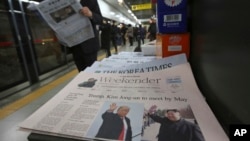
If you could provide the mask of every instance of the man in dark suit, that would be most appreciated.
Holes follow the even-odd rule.
[[[94,33],[95,34],[94,38],[89,39],[81,43],[70,48],[71,53],[72,51],[74,61],[76,65],[79,72],[84,70],[87,67],[92,65],[97,59],[97,53],[100,47],[98,36],[99,36],[97,31],[96,26],[97,24],[101,25],[103,20],[102,15],[97,0],[80,0],[80,2],[83,7],[79,12],[84,16],[88,17],[90,19]]]
[[[176,109],[170,109],[165,112],[165,117],[162,117],[158,116],[152,112],[152,106],[151,109],[149,113],[149,117],[151,117],[154,121],[159,123],[161,124],[160,127],[158,135],[158,141],[205,141],[200,129],[196,124],[185,120],[186,119],[181,118],[180,112]],[[156,108],[156,106],[153,107]]]
[[[119,28],[117,26],[115,21],[114,21],[112,22],[111,23],[111,39],[112,45],[113,45],[115,49],[115,52],[117,55],[118,51],[117,47],[118,41],[119,41],[121,37],[121,33]]]
[[[100,26],[101,36],[101,48],[106,50],[106,55],[107,57],[111,56],[110,46],[112,45],[110,45],[111,41],[110,43],[111,37],[111,29],[112,31],[111,27],[112,28],[110,24],[105,20],[104,20],[102,25]]]
[[[150,23],[148,30],[148,37],[150,41],[152,41],[156,39],[156,32],[157,34],[156,26],[157,28],[156,24],[156,20],[153,18],[151,18]]]
[[[115,103],[111,104],[109,109],[102,115],[103,121],[103,122],[96,136],[98,138],[112,139],[116,140],[131,141],[132,139],[132,132],[130,123],[130,119],[126,117],[129,111],[129,107],[125,106],[121,106],[117,109],[117,113],[114,113],[114,111],[117,107]]]

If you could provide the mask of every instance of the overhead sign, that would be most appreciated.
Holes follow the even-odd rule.
[[[144,3],[146,4],[132,5],[131,6],[131,10],[134,11],[139,10],[143,10],[152,9],[152,7],[151,3]]]

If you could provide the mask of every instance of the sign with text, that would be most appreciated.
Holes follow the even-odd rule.
[[[234,124],[236,125],[230,125],[230,141],[249,141],[250,129],[250,125],[238,124]]]
[[[131,8],[132,11],[141,10],[147,10],[152,8],[152,7],[151,3],[144,3],[146,4],[132,5]]]

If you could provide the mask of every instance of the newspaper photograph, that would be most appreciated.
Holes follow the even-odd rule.
[[[71,138],[82,139],[122,140],[131,141],[151,141],[166,140],[174,138],[174,141],[229,141],[229,140],[198,88],[195,82],[189,63],[184,63],[171,68],[152,72],[129,74],[119,74],[89,73],[82,71],[67,85],[51,99],[20,124],[20,128],[46,134],[52,134],[58,136],[67,136]],[[119,122],[111,126],[109,123],[110,120]],[[171,132],[169,134],[162,134],[163,131]],[[124,118],[116,118],[118,116]]]
[[[82,42],[86,40],[94,37],[94,33],[90,20],[86,17],[80,14],[79,11],[82,7],[78,0],[45,0],[36,5],[36,8],[47,23],[54,31],[59,41],[64,45],[71,47]]]

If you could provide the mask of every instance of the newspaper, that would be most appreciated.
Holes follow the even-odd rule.
[[[156,54],[156,40],[149,42],[142,45],[141,44],[141,49],[144,55],[147,56],[155,56]]]
[[[71,47],[80,43],[84,41],[94,37],[94,33],[90,20],[86,17],[80,14],[79,11],[82,7],[78,0],[45,0],[35,6],[37,7],[36,8],[44,19],[53,30],[54,30],[57,37],[60,42],[65,45],[69,47]]]
[[[157,59],[160,57],[152,56],[141,56],[137,54],[138,55],[134,54],[135,55],[131,54],[127,54],[123,53],[122,55],[118,55],[112,54],[114,55],[109,56],[109,59],[113,59],[124,60],[139,60],[137,59],[152,60]]]
[[[156,71],[173,67],[174,66],[188,62],[187,61],[186,56],[183,52],[182,54],[175,55],[168,57],[167,57],[160,59],[155,59],[151,61],[147,61],[143,63],[134,64],[128,63],[126,63],[122,64],[121,62],[117,63],[114,60],[111,64],[110,62],[106,64],[101,62],[95,62],[92,66],[85,69],[84,71],[88,72],[103,73],[140,73]],[[132,61],[133,62],[136,60]]]
[[[129,65],[141,64],[152,61],[153,60],[155,60],[155,58],[147,58],[143,57],[140,57],[136,58],[118,58],[120,59],[116,58],[105,58],[101,61],[99,63],[93,64],[93,66],[94,68],[96,64],[99,64],[97,65],[102,67],[102,68],[106,67],[107,68],[111,68],[126,67],[131,66]]]
[[[132,58],[132,57],[130,58],[105,58],[100,62],[107,63],[113,63],[111,62],[117,63],[132,64],[139,64],[151,61],[157,59],[155,58],[150,58],[142,57],[134,58],[136,57]]]
[[[136,65],[152,61],[158,59],[155,57],[148,57],[142,56],[135,54],[126,54],[128,53],[121,55],[113,55],[108,58],[105,58],[100,61],[96,61],[91,65],[92,66],[87,68],[90,69],[107,69],[126,68],[130,66],[131,65]],[[83,70],[86,71],[87,69]]]
[[[118,55],[119,56],[130,56],[137,57],[144,56],[143,52],[133,52],[121,51],[123,52],[119,52]],[[114,55],[114,54],[113,53],[113,55]]]
[[[178,109],[182,116],[182,118],[196,126],[200,129],[201,133],[200,137],[207,141],[229,141],[229,140],[213,113],[205,101],[195,82],[189,63],[184,63],[171,68],[147,73],[125,74],[108,74],[80,72],[73,80],[56,95],[44,105],[24,121],[20,125],[21,129],[25,129],[35,131],[39,133],[56,135],[57,136],[65,136],[78,139],[96,139],[111,140],[111,138],[96,137],[105,121],[103,115],[114,105],[120,106],[125,105],[131,107],[126,117],[130,119],[131,129],[131,134],[132,141],[157,141],[157,137],[161,124],[156,122],[148,115],[153,107],[158,111],[154,113],[160,114],[167,109]],[[113,126],[117,124],[109,124]]]

